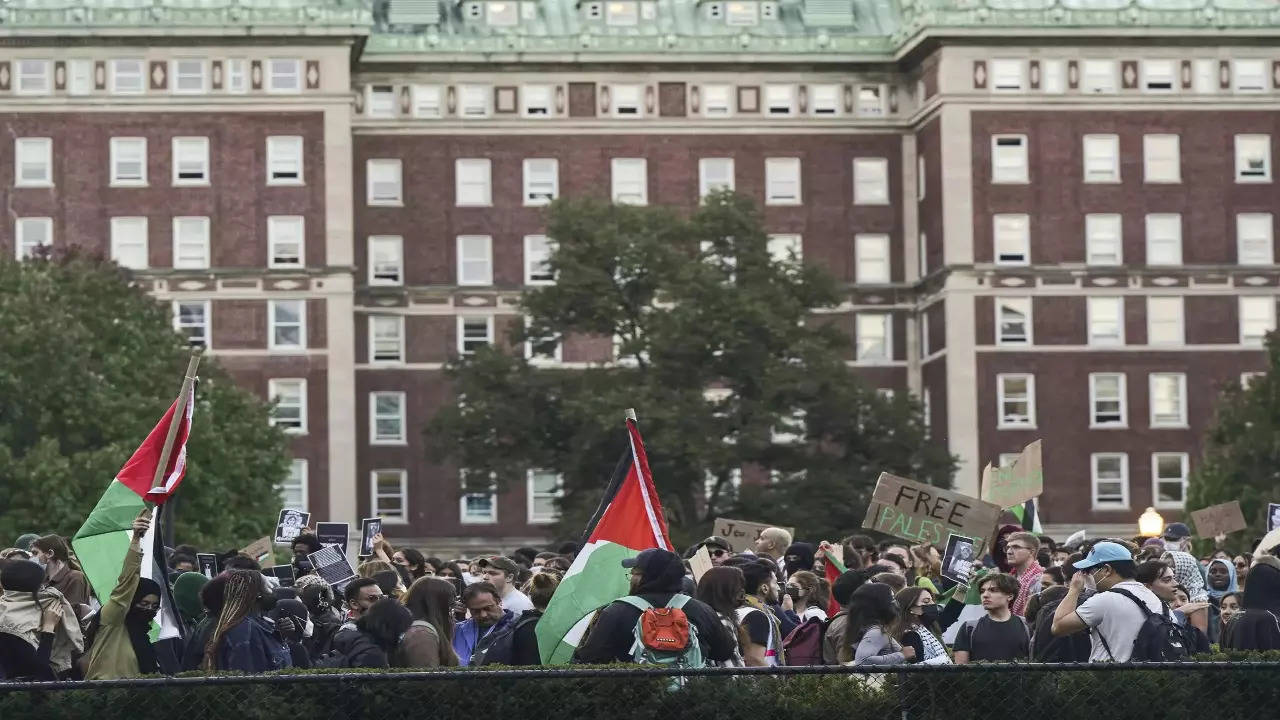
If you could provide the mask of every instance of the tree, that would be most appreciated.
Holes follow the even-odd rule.
[[[1224,389],[1218,400],[1215,416],[1206,434],[1204,458],[1190,477],[1186,508],[1190,511],[1238,499],[1249,526],[1247,531],[1230,536],[1229,545],[1239,545],[1238,550],[1253,550],[1253,540],[1266,532],[1268,503],[1280,502],[1280,372],[1280,336],[1271,332],[1266,341],[1268,372],[1251,379],[1246,389],[1234,381]]]
[[[555,283],[528,291],[522,302],[528,325],[516,332],[508,348],[483,349],[448,365],[460,402],[439,412],[426,431],[436,456],[468,469],[463,483],[469,487],[507,484],[534,467],[560,472],[564,483],[560,534],[576,537],[595,506],[623,445],[622,410],[636,408],[655,478],[673,533],[683,540],[705,531],[719,513],[794,526],[807,537],[835,537],[859,527],[880,470],[948,486],[956,464],[943,448],[928,442],[918,404],[903,394],[887,401],[857,380],[845,361],[853,355],[851,339],[813,309],[836,307],[840,298],[832,279],[815,267],[771,251],[759,215],[748,199],[721,193],[684,219],[667,208],[614,206],[590,200],[559,200],[549,210],[548,235],[557,240],[549,262]],[[528,361],[517,351],[526,342],[543,352],[563,341],[616,349],[617,361],[570,370]],[[737,473],[742,470],[758,479],[777,478],[771,483],[745,483],[735,492]]]
[[[189,354],[185,339],[174,331],[168,309],[144,293],[127,271],[109,263],[73,252],[22,261],[0,261],[0,538],[13,538],[24,532],[74,534],[115,475],[177,396]],[[176,497],[176,538],[206,548],[240,547],[274,526],[279,485],[288,471],[288,442],[283,433],[269,424],[269,406],[235,385],[213,358],[202,359],[186,477]]]

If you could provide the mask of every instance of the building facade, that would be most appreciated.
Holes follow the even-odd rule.
[[[11,216],[0,228],[0,249],[20,258],[40,244],[81,245],[135,269],[193,342],[204,344],[246,387],[278,401],[276,421],[294,433],[295,461],[285,500],[334,521],[381,514],[390,535],[437,549],[488,549],[541,540],[554,516],[555,476],[532,469],[501,495],[462,494],[458,469],[429,462],[421,427],[453,396],[442,370],[451,357],[507,338],[525,288],[547,283],[544,204],[563,194],[689,208],[711,189],[728,186],[760,204],[773,243],[831,271],[844,286],[844,302],[823,318],[847,331],[852,372],[884,392],[912,392],[924,402],[933,438],[961,458],[957,489],[976,494],[980,469],[1043,437],[1046,481],[1041,514],[1050,532],[1081,527],[1129,532],[1147,505],[1176,516],[1220,387],[1263,369],[1262,337],[1276,325],[1274,138],[1280,133],[1280,55],[1274,6],[1254,0],[1225,5],[1093,0],[900,0],[461,0],[242,0],[235,2],[88,0],[10,0],[0,11],[0,114],[10,137],[0,144],[0,174]],[[612,361],[610,341],[572,340],[534,360],[570,367]]]

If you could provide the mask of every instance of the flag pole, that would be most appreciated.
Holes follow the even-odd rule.
[[[162,484],[180,423],[185,414],[191,387],[195,381],[196,373],[204,348],[197,347],[191,349],[191,355],[178,398],[178,402],[170,422],[157,466],[153,477],[152,491],[163,490]]]
[[[633,422],[637,422],[637,417],[634,408],[627,408],[624,414],[626,420]]]

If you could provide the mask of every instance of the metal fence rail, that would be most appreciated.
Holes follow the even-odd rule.
[[[108,681],[0,684],[0,718],[126,720],[161,718],[168,720],[346,720],[427,716],[435,720],[650,720],[748,720],[766,715],[772,720],[847,720],[861,718],[984,720],[1031,715],[1032,720],[1170,718],[1220,719],[1272,717],[1280,705],[1280,663],[1199,662],[1176,664],[1110,665],[1012,664],[854,668],[838,666],[667,671],[636,667],[392,672],[380,671],[338,671],[297,674],[195,676]]]

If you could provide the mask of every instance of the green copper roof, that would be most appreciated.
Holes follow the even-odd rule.
[[[50,30],[65,34],[105,30],[131,35],[153,31],[162,34],[172,31],[207,29],[218,34],[251,32],[262,34],[286,29],[318,29],[328,27],[356,28],[363,33],[373,24],[367,0],[1,0],[0,5],[0,32],[16,35],[35,30]]]

